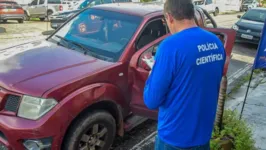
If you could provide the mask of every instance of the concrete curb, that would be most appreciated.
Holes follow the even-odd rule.
[[[244,67],[245,68],[240,69],[228,77],[228,81],[227,94],[228,95],[232,92],[236,85],[236,83],[238,83],[241,79],[242,81],[242,78],[250,73],[252,68],[252,65],[248,64]]]
[[[244,67],[245,68],[240,69],[228,77],[228,82],[227,95],[230,94],[236,85],[244,76],[248,75],[252,68],[252,65],[248,64]],[[132,148],[129,150],[142,150],[143,147],[152,143],[153,141],[154,143],[154,139],[157,134],[157,131],[156,131],[152,133],[147,137],[140,142],[138,143]]]
[[[35,37],[42,36],[42,32],[31,32],[33,33],[28,33],[14,34],[0,34],[0,40],[3,39],[16,39],[20,38]]]

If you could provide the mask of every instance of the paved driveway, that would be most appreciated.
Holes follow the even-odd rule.
[[[38,39],[42,39],[46,37],[41,34],[43,33],[41,32],[53,30],[50,28],[50,24],[49,22],[33,21],[24,22],[23,24],[19,24],[15,21],[10,21],[7,23],[0,23],[0,28],[5,29],[6,32],[4,33],[0,33],[0,49],[23,43],[34,40]]]

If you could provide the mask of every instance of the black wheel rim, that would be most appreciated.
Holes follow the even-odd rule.
[[[105,142],[107,137],[107,133],[108,131],[106,127],[102,125],[98,124],[95,124],[87,130],[81,137],[80,141],[79,142],[79,150],[103,150],[104,145],[105,147]]]

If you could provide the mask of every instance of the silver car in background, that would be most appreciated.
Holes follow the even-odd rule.
[[[62,0],[33,0],[32,2],[25,6],[23,8],[25,12],[25,20],[30,20],[30,18],[38,18],[42,21],[43,21],[51,15],[59,11],[64,11],[69,9],[69,5],[68,4],[64,4],[63,5]]]

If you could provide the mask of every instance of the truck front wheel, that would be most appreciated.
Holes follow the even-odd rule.
[[[213,15],[216,16],[219,14],[219,8],[215,8],[215,13],[214,11]]]
[[[86,114],[77,119],[71,127],[66,136],[63,145],[63,149],[66,150],[106,150],[110,149],[111,146],[115,137],[116,129],[116,124],[115,120],[112,115],[105,111],[94,111],[96,112],[88,113]]]

